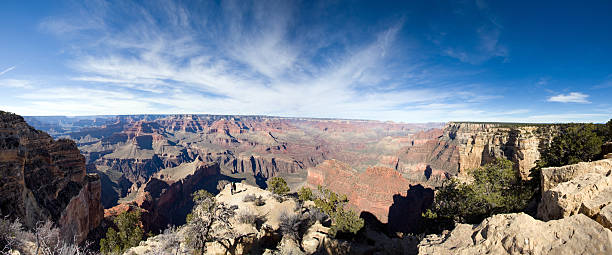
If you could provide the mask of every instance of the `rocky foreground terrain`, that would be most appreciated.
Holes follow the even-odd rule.
[[[246,236],[233,246],[227,247],[215,242],[208,243],[206,254],[371,254],[411,254],[416,252],[416,238],[390,238],[383,234],[370,230],[366,230],[364,235],[367,240],[356,242],[351,242],[333,238],[329,233],[330,229],[325,219],[314,216],[316,210],[312,201],[302,203],[291,197],[284,197],[279,200],[279,196],[248,184],[238,183],[233,194],[229,184],[215,197],[217,202],[226,206],[235,213],[229,219],[233,236]],[[140,246],[131,248],[124,254],[192,254],[193,250],[187,244],[190,237],[190,226],[186,225],[172,231],[153,237],[141,242]],[[303,226],[302,231],[296,228],[297,238],[282,232],[281,226],[287,214],[294,217],[299,224]],[[260,204],[244,199],[249,196],[260,197]],[[253,221],[245,221],[243,215],[252,215]]]
[[[432,235],[425,238],[419,245],[419,252],[423,254],[606,254],[612,253],[612,159],[604,159],[598,161],[581,163],[560,167],[543,168],[541,174],[541,183],[542,195],[537,214],[539,220],[525,214],[505,214],[495,215],[486,219],[478,225],[458,224],[453,231],[445,235]]]

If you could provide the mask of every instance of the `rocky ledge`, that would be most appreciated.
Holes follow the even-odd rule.
[[[605,159],[597,161],[591,162],[586,162],[560,167],[552,167],[542,169],[541,178],[542,198],[538,208],[538,216],[544,220],[558,219],[577,214],[583,214],[595,220],[607,228],[612,229],[612,159]]]
[[[612,253],[612,232],[598,224],[584,215],[578,214],[564,219],[545,222],[537,220],[523,213],[517,214],[499,214],[486,219],[480,224],[476,226],[467,224],[458,224],[450,234],[440,236],[436,235],[427,236],[419,245],[419,254],[608,254]]]
[[[12,218],[19,218],[27,228],[33,228],[38,222],[50,220],[59,226],[65,238],[79,242],[84,241],[90,231],[99,225],[103,217],[103,208],[100,202],[101,186],[100,180],[97,175],[86,175],[85,161],[74,142],[64,139],[54,140],[46,133],[35,129],[28,125],[21,116],[0,111],[0,212]]]

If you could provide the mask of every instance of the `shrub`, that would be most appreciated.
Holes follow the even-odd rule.
[[[311,189],[307,187],[301,187],[299,191],[298,192],[298,197],[300,201],[307,201],[312,200],[315,198]]]
[[[330,232],[334,236],[338,233],[356,234],[364,225],[364,220],[358,217],[358,216],[354,211],[344,208],[348,202],[346,195],[340,195],[328,189],[318,186],[319,193],[321,194],[321,197],[315,199],[315,206],[319,208],[331,218],[332,224]]]
[[[237,218],[238,222],[245,224],[254,225],[257,220],[257,215],[247,208],[246,208],[238,212]]]
[[[140,225],[140,211],[135,211],[131,212],[124,212],[115,217],[113,221],[116,228],[109,228],[105,238],[101,239],[100,244],[100,252],[107,254],[119,254],[132,247],[137,246],[144,236],[144,232]]]
[[[461,183],[455,179],[448,180],[437,191],[432,209],[423,214],[426,219],[435,221],[440,224],[450,225],[455,222],[475,224],[494,214],[516,212],[520,211],[526,207],[534,192],[533,188],[525,182],[520,179],[513,168],[513,163],[506,159],[497,159],[496,161],[471,171],[470,174],[474,180],[472,183]]]
[[[323,224],[327,222],[329,218],[327,214],[324,213],[321,209],[314,207],[309,210],[308,215],[310,220],[313,224],[316,222]]]
[[[255,199],[254,204],[257,206],[261,206],[265,205],[265,202],[261,196],[257,196]]]
[[[178,230],[175,226],[170,226],[164,230],[163,233],[155,237],[158,242],[158,245],[154,247],[151,252],[146,254],[179,254],[181,243],[181,239],[179,236]]]
[[[254,233],[243,235],[235,231],[229,219],[234,216],[234,210],[222,203],[217,203],[215,196],[209,196],[202,192],[197,192],[193,194],[196,202],[196,206],[189,215],[187,223],[185,227],[186,235],[186,244],[195,250],[195,253],[206,254],[206,244],[210,242],[216,242],[225,248],[230,254],[234,254],[238,243],[242,242],[243,239]]]
[[[18,219],[12,221],[7,217],[0,217],[0,254],[4,253],[17,248],[21,246],[22,234],[23,227],[22,226]]]
[[[279,228],[283,236],[287,236],[293,239],[294,240],[299,240],[301,223],[302,223],[300,216],[298,214],[292,213],[282,212],[279,217]]]
[[[192,199],[196,204],[200,203],[206,199],[214,197],[212,194],[207,191],[202,189],[197,191],[192,194]]]
[[[283,178],[279,177],[272,177],[268,182],[268,187],[267,189],[273,193],[279,195],[283,195],[287,194],[290,190],[286,182]]]
[[[248,194],[243,197],[243,202],[254,202],[256,198],[256,195],[254,194]]]

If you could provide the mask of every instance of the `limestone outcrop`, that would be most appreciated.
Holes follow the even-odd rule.
[[[98,226],[103,217],[103,210],[100,201],[101,186],[100,179],[95,175],[86,175],[85,160],[73,141],[65,139],[54,140],[47,134],[28,125],[21,116],[0,111],[0,209],[3,214],[15,218],[19,218],[25,226],[32,228],[40,221],[50,220],[59,225],[65,238],[82,242],[87,236],[90,231]]]
[[[582,162],[577,164],[560,167],[551,167],[542,169],[541,178],[541,184],[542,196],[541,201],[538,207],[538,217],[544,220],[560,219],[577,214],[583,214],[597,221],[605,227],[610,228],[612,205],[612,159],[604,159],[599,161],[589,162]]]
[[[518,214],[503,214],[495,215],[486,219],[480,225],[458,224],[453,231],[446,235],[430,235],[419,243],[419,254],[556,254],[612,254],[612,232],[584,215],[578,214],[562,219],[545,222],[537,220],[526,214],[520,213]]]
[[[553,125],[530,125],[528,124],[520,125],[488,123],[489,124],[449,122],[445,128],[441,140],[446,141],[450,144],[455,146],[459,156],[458,167],[458,172],[464,174],[469,170],[491,162],[496,158],[503,157],[513,161],[518,172],[523,179],[527,179],[530,171],[535,165],[540,156],[540,150],[549,144],[558,131],[558,127]]]

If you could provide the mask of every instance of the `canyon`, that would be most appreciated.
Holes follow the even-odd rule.
[[[304,185],[315,188],[320,184],[336,192],[348,195],[351,207],[361,212],[371,213],[383,223],[388,223],[391,208],[397,208],[399,200],[408,208],[419,208],[428,206],[433,198],[432,189],[451,176],[464,177],[469,170],[490,162],[497,157],[505,157],[515,162],[517,173],[526,180],[539,155],[539,151],[550,142],[557,129],[554,125],[537,125],[494,123],[471,123],[461,122],[414,124],[358,120],[291,118],[260,116],[205,115],[128,115],[124,116],[60,117],[25,117],[28,122],[58,138],[66,138],[75,141],[86,160],[88,172],[99,174],[102,185],[102,202],[106,209],[123,204],[141,205],[152,194],[144,190],[164,182],[167,187],[180,180],[161,181],[160,173],[178,170],[191,171],[192,175],[200,175],[193,166],[197,164],[214,163],[219,172],[205,175],[213,181],[227,180],[238,182],[242,181],[265,188],[265,179],[275,176],[285,177],[293,191]],[[415,196],[423,199],[406,199],[407,195],[415,198],[413,186],[428,191]],[[218,192],[212,182],[205,186],[213,193]]]

